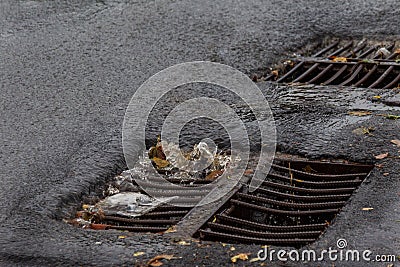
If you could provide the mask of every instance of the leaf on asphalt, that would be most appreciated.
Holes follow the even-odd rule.
[[[261,260],[261,259],[257,257],[255,258],[250,259],[249,263],[250,262],[256,262]]]
[[[189,246],[191,243],[187,242],[183,240],[179,241],[176,243],[179,245]]]
[[[400,54],[400,48],[396,49],[394,53],[399,54]]]
[[[374,100],[380,100],[381,98],[381,96],[380,95],[376,95],[372,97]]]
[[[385,153],[375,156],[376,159],[383,159],[387,157],[388,157],[389,154],[388,153]]]
[[[155,164],[156,164],[157,168],[163,168],[167,167],[170,163],[166,160],[158,158],[159,157],[155,157],[152,159]]]
[[[141,256],[145,254],[145,252],[136,252],[132,254],[134,255],[132,256],[136,257]]]
[[[334,62],[347,62],[347,58],[345,57],[335,57],[331,60]]]
[[[395,120],[400,119],[400,116],[395,115],[391,114],[387,114],[384,116],[388,119]]]
[[[363,126],[358,128],[357,128],[352,131],[352,133],[359,135],[374,135],[371,133],[375,131],[375,127],[368,127],[368,128]]]
[[[396,139],[392,140],[391,139],[391,143],[392,143],[398,146],[399,148],[400,146],[400,140]]]
[[[117,239],[125,239],[127,237],[123,235],[121,235],[117,237],[119,238]]]
[[[354,116],[365,116],[370,115],[373,113],[369,111],[349,111],[348,114]]]
[[[232,246],[231,248],[230,246],[230,251],[235,251],[236,250],[234,246]]]
[[[163,265],[163,262],[159,261],[163,259],[169,260],[174,259],[174,255],[164,254],[160,254],[162,255],[158,255],[149,260],[147,264],[153,267],[158,267]]]
[[[236,263],[238,259],[243,260],[243,261],[248,260],[248,255],[252,254],[250,253],[241,253],[236,255],[232,257],[231,256],[231,261],[234,263]]]
[[[371,207],[366,207],[361,209],[364,211],[370,211],[374,209]]]

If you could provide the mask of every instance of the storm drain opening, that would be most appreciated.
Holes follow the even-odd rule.
[[[324,162],[301,160],[276,159],[270,172],[261,186],[255,191],[250,193],[245,185],[198,231],[197,235],[203,240],[210,240],[237,243],[270,244],[284,246],[289,245],[299,247],[313,242],[321,235],[344,206],[352,194],[372,170],[373,166],[357,164]]]
[[[167,185],[158,183],[159,178],[151,178],[148,186],[161,197],[165,197],[166,201],[157,202],[141,189],[132,177],[132,172],[128,170],[117,176],[107,189],[107,197],[92,205],[85,204],[72,223],[85,228],[104,230],[112,229],[140,233],[169,233],[188,238],[197,238],[201,240],[237,243],[265,244],[300,247],[313,242],[326,230],[357,188],[369,174],[374,166],[340,161],[311,161],[307,159],[279,153],[273,163],[269,173],[259,188],[252,192],[248,190],[249,180],[244,180],[218,202],[214,202],[207,206],[187,207],[173,205],[174,196],[181,194],[186,196],[179,201],[198,203],[205,196],[197,187],[210,185],[211,180],[203,177],[184,179],[170,177],[170,173],[160,171],[171,184]],[[173,184],[182,186],[178,192]]]
[[[390,89],[398,87],[400,83],[400,47],[394,43],[383,43],[369,42],[365,40],[357,43],[353,41],[336,41],[321,50],[310,56],[302,56],[298,55],[281,63],[268,75],[263,79],[269,81],[275,81],[279,83],[295,83],[349,86],[367,88],[386,89]]]

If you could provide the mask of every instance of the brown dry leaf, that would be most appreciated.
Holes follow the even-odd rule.
[[[369,111],[349,111],[348,114],[354,116],[365,116],[370,115],[373,113]]]
[[[363,126],[358,128],[357,128],[352,131],[352,133],[359,135],[364,135],[368,134],[369,135],[374,135],[371,133],[375,131],[375,127],[368,127],[368,128]]]
[[[396,49],[394,53],[399,54],[400,54],[400,48]]]
[[[157,167],[158,168],[163,168],[167,167],[170,163],[166,160],[156,157],[155,157],[151,160],[153,160]]]
[[[277,70],[273,70],[271,73],[272,75],[277,76],[279,75],[279,71]]]
[[[163,262],[159,261],[163,259],[170,260],[174,258],[174,255],[164,254],[160,254],[162,255],[158,255],[149,260],[147,264],[153,267],[158,267],[163,265]]]
[[[371,207],[366,207],[361,209],[364,211],[369,211],[374,209]]]
[[[223,171],[221,170],[213,170],[215,171],[211,171],[205,178],[205,180],[209,181],[213,181],[214,180],[223,174]]]
[[[387,157],[388,157],[389,154],[388,153],[385,153],[375,156],[376,159],[383,159]]]
[[[345,57],[336,57],[331,60],[334,62],[347,62],[347,58]]]
[[[244,171],[244,175],[250,175],[254,173],[254,170],[252,169],[247,169]]]
[[[241,253],[236,255],[232,257],[231,256],[231,261],[234,263],[236,263],[238,259],[243,260],[243,261],[248,260],[248,255],[252,254],[250,253]]]
[[[91,223],[90,226],[91,229],[98,230],[106,230],[109,226],[105,224],[99,224]]]
[[[387,176],[391,173],[386,172],[382,174],[385,176]]]
[[[391,143],[392,143],[398,146],[399,148],[400,146],[400,140],[396,139],[392,140],[391,139]]]

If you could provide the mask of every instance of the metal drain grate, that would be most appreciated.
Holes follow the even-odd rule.
[[[300,160],[292,161],[282,159],[276,161],[262,186],[252,193],[247,192],[247,187],[242,187],[198,232],[201,239],[231,242],[301,246],[315,241],[326,228],[371,170],[373,166],[365,165],[304,161]]]
[[[138,217],[134,218],[113,214],[108,214],[106,212],[103,216],[99,216],[98,223],[105,225],[104,229],[112,229],[136,232],[164,232],[179,222],[191,209],[190,207],[181,207],[172,205],[164,204],[149,212]],[[179,195],[188,195],[188,190],[195,192],[189,197],[179,200],[186,203],[199,202],[203,196],[201,195],[201,191],[195,189],[199,186],[210,183],[210,181],[202,180],[191,180],[189,179],[184,181],[172,178],[166,180],[174,184],[178,184],[185,188],[178,190],[172,186],[157,184],[157,178],[152,178],[148,185],[148,188],[152,188],[152,194],[161,197],[169,197]]]
[[[365,42],[355,45],[351,42],[344,44],[338,41],[309,57],[300,57],[296,58],[291,61],[293,67],[285,74],[277,79],[276,82],[297,83],[350,86],[373,88],[381,88],[385,89],[394,88],[398,86],[400,82],[400,50],[394,43],[385,46],[375,45],[370,46]],[[273,80],[277,78],[275,73],[266,77],[265,80]]]

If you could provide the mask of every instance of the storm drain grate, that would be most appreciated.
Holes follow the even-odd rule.
[[[265,78],[265,80],[276,80],[276,82],[316,84],[327,85],[353,86],[357,87],[389,89],[397,87],[400,82],[400,50],[395,44],[381,45],[374,45],[370,46],[367,42],[362,42],[355,45],[353,42],[344,43],[337,41],[310,57],[299,57],[286,61],[285,64],[293,67],[281,77],[276,76],[283,70],[277,70]]]
[[[247,192],[247,187],[242,187],[198,232],[201,239],[231,242],[301,246],[315,241],[326,228],[344,205],[354,191],[362,182],[371,170],[372,166],[367,165],[334,163],[296,160],[276,160],[262,186],[252,193]]]
[[[191,209],[191,207],[182,207],[169,204],[165,204],[158,207],[153,210],[135,218],[123,216],[116,214],[109,214],[105,213],[99,217],[98,223],[104,225],[104,229],[111,229],[135,232],[164,232],[166,231],[178,223]],[[171,178],[165,179],[174,184],[178,184],[184,188],[178,190],[171,185],[164,185],[157,182],[157,178],[152,178],[148,185],[148,188],[152,188],[152,193],[160,197],[169,197],[179,195],[188,195],[188,190],[194,189],[191,191],[200,192],[195,187],[210,183],[210,181],[189,179],[183,181],[179,179]],[[186,198],[181,198],[180,202],[190,203],[195,202],[199,202],[203,196],[201,195],[193,195]],[[142,193],[146,193],[143,190]]]

